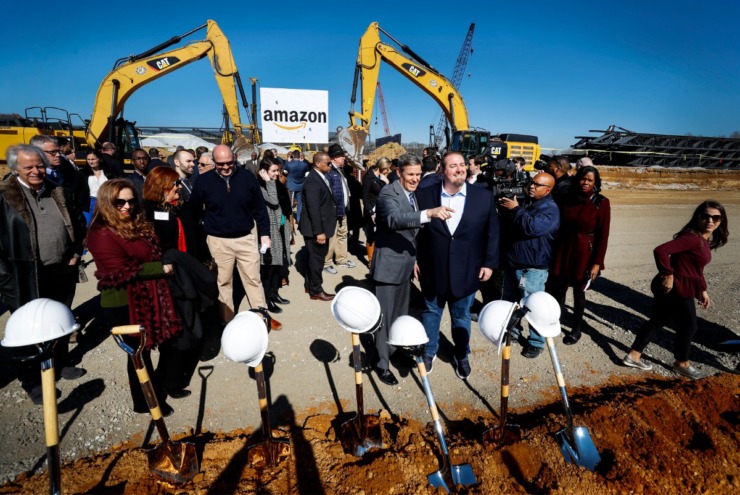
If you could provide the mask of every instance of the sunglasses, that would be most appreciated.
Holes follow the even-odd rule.
[[[701,213],[700,215],[700,219],[704,221],[708,221],[711,219],[714,223],[718,223],[722,220],[722,216],[720,215],[711,215],[707,213]]]
[[[218,167],[228,167],[233,165],[234,164],[234,160],[231,160],[233,161],[223,162],[214,161],[215,166]]]
[[[177,180],[173,181],[173,185],[176,187],[180,187],[182,184],[182,180],[178,178]]]
[[[128,205],[133,208],[134,207],[136,207],[138,203],[136,198],[131,198],[129,199],[118,199],[114,200],[114,204],[116,208],[122,208],[126,205]]]

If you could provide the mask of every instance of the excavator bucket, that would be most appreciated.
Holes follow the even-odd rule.
[[[356,127],[345,129],[343,129],[338,132],[338,142],[346,154],[351,164],[355,167],[364,171],[363,158],[364,144],[368,134],[366,129]]]

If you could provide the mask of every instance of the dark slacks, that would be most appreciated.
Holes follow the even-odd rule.
[[[670,293],[666,295],[658,295],[654,297],[650,320],[643,325],[638,331],[634,342],[630,348],[636,351],[642,353],[658,331],[673,320],[676,332],[674,343],[674,356],[677,361],[683,362],[689,360],[689,352],[693,338],[697,331],[696,306],[693,298],[685,298]]]
[[[385,370],[389,368],[389,361],[390,357],[395,351],[395,347],[387,343],[389,335],[390,328],[396,318],[408,314],[410,291],[410,281],[400,284],[386,284],[375,281],[375,293],[380,305],[382,317],[381,325],[375,336],[375,343],[378,356],[377,367]]]
[[[308,253],[305,287],[310,294],[316,294],[324,292],[322,272],[324,267],[324,260],[327,255],[329,246],[328,244],[329,240],[323,244],[316,243],[316,237],[305,237],[305,243]]]

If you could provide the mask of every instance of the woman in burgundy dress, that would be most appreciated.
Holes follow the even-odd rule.
[[[172,273],[173,265],[161,263],[162,253],[152,225],[143,214],[133,183],[126,179],[113,179],[102,184],[98,192],[98,199],[88,233],[87,244],[96,264],[96,276],[101,294],[100,304],[104,314],[111,326],[134,324],[143,325],[146,330],[145,351],[141,354],[150,375],[154,376],[150,354],[151,349],[178,335],[182,330],[181,322],[176,312],[169,287],[164,277]],[[135,412],[146,414],[149,410],[132,363],[127,358],[129,382]],[[156,382],[155,387],[163,414],[167,417],[174,410],[163,400],[167,397]],[[138,338],[126,340],[133,347],[138,346]]]
[[[659,273],[654,279],[651,285],[654,297],[650,320],[640,328],[628,354],[623,359],[623,365],[644,370],[651,370],[653,366],[641,359],[644,350],[650,342],[655,333],[672,319],[676,322],[676,334],[674,342],[674,352],[675,362],[671,369],[678,374],[695,380],[706,375],[692,365],[688,358],[692,341],[697,329],[696,309],[694,299],[698,300],[700,307],[707,309],[711,304],[704,275],[704,268],[711,260],[711,249],[716,249],[726,244],[729,235],[727,215],[724,207],[717,201],[709,200],[700,204],[695,210],[690,221],[675,235],[672,241],[662,244],[654,249],[654,256]]]
[[[573,287],[573,322],[572,331],[564,337],[563,341],[567,346],[579,342],[586,298],[586,290],[604,268],[604,260],[607,248],[610,226],[610,201],[600,193],[601,187],[600,174],[595,167],[587,166],[580,169],[575,177],[573,186],[560,211],[560,227],[547,284],[548,290],[558,301],[563,309],[567,288]]]

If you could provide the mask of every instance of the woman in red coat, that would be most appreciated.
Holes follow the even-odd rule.
[[[97,202],[88,233],[87,244],[96,264],[96,276],[101,294],[100,304],[104,314],[111,326],[134,324],[143,325],[146,330],[146,344],[142,357],[150,376],[154,376],[149,350],[177,335],[182,331],[181,321],[176,312],[169,287],[164,277],[173,271],[172,265],[161,263],[162,253],[152,225],[143,214],[133,183],[125,178],[106,181],[99,189]],[[148,413],[149,409],[131,361],[127,359],[129,382],[135,413]],[[166,395],[156,382],[155,387],[163,414],[168,417],[173,410],[165,401]],[[137,339],[126,341],[135,348],[139,344]]]
[[[548,279],[548,290],[558,301],[563,309],[567,289],[572,286],[574,302],[572,331],[564,337],[563,344],[572,345],[578,342],[580,338],[586,297],[586,290],[604,268],[604,260],[607,248],[610,225],[610,201],[600,193],[601,181],[598,170],[592,166],[585,166],[578,171],[569,195],[561,206],[560,219],[560,228]]]
[[[727,215],[724,207],[717,201],[709,200],[700,204],[695,210],[691,220],[679,232],[674,235],[674,239],[655,248],[654,254],[659,273],[653,281],[651,289],[655,295],[650,319],[638,332],[630,351],[623,359],[623,365],[649,371],[653,366],[641,359],[642,353],[656,332],[672,319],[676,322],[676,334],[674,344],[674,352],[675,362],[672,368],[677,374],[693,379],[701,378],[705,375],[689,362],[689,353],[692,341],[697,329],[696,309],[694,299],[698,300],[701,307],[707,309],[711,304],[703,272],[705,267],[711,260],[711,249],[716,249],[726,244],[729,235]]]

